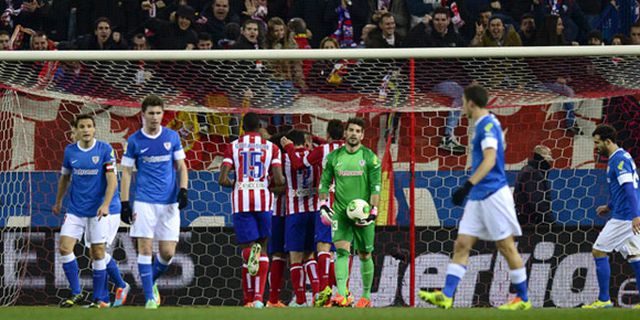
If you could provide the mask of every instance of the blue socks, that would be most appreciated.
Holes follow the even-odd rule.
[[[633,269],[634,269],[636,278],[636,285],[637,289],[639,292],[640,294],[640,258],[633,258],[635,259],[630,259],[629,262]]]
[[[105,260],[108,261],[106,268],[109,277],[114,284],[119,288],[124,288],[126,285],[120,273],[120,271],[116,262],[112,257],[111,255],[107,254],[105,256]]]
[[[93,274],[93,300],[96,302],[100,301],[108,303],[110,302],[109,295],[107,288],[107,282],[106,259],[104,258],[100,260],[96,260],[92,262]]]
[[[153,279],[152,260],[152,256],[148,256],[138,255],[138,268],[145,296],[145,301],[151,300],[155,300],[153,293],[153,283],[154,283]]]
[[[156,258],[153,262],[153,280],[154,282],[161,276],[166,272],[171,262],[171,260],[167,261],[163,259],[160,255],[161,254],[156,254]]]
[[[72,295],[76,295],[81,293],[80,283],[79,276],[79,269],[77,261],[74,253],[68,254],[70,255],[61,256],[61,261],[63,264],[63,269],[66,277],[69,283]]]
[[[596,271],[599,288],[599,293],[598,300],[605,302],[610,300],[609,288],[611,272],[609,262],[608,256],[598,258],[594,258],[596,266]],[[635,272],[638,274],[638,271]]]
[[[442,291],[447,297],[452,298],[460,281],[463,277],[466,272],[466,266],[458,264],[450,263],[447,268],[447,274],[444,287]]]
[[[526,270],[523,266],[522,268],[510,270],[510,273],[509,273],[512,285],[513,285],[516,291],[516,294],[522,301],[527,302],[528,300],[527,283],[527,279]]]

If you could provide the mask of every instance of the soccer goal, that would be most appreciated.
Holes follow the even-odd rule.
[[[262,114],[263,127],[272,134],[297,127],[324,139],[327,121],[357,116],[366,119],[364,144],[377,153],[383,164],[383,184],[374,255],[375,271],[372,299],[375,306],[427,306],[416,298],[418,290],[441,288],[463,208],[452,204],[451,193],[468,177],[473,126],[460,111],[464,86],[478,82],[490,90],[490,108],[502,123],[507,142],[506,165],[509,182],[515,194],[524,235],[517,240],[527,268],[531,301],[535,307],[572,307],[595,300],[597,293],[595,266],[589,250],[606,220],[595,215],[595,207],[608,202],[603,159],[595,154],[591,134],[597,123],[611,123],[619,132],[620,142],[640,163],[640,48],[636,46],[617,47],[400,49],[213,51],[39,52],[0,52],[0,188],[0,243],[0,305],[56,304],[68,293],[57,245],[62,217],[52,213],[64,148],[70,141],[70,122],[79,114],[91,113],[96,119],[97,138],[109,142],[121,156],[127,137],[141,126],[139,103],[148,94],[160,95],[168,105],[163,124],[180,133],[190,172],[189,205],[181,214],[181,236],[177,256],[167,276],[158,282],[164,305],[241,305],[241,260],[232,227],[230,192],[218,186],[217,177],[225,145],[241,134],[241,115],[251,110]],[[479,243],[470,257],[468,270],[456,292],[454,307],[498,306],[512,297],[506,261],[489,244]],[[144,303],[136,263],[135,243],[122,225],[113,253],[126,279],[134,287],[129,304]],[[612,258],[612,300],[625,307],[640,302],[632,270],[619,255]],[[547,147],[553,160],[547,168],[540,168],[544,179],[520,185],[518,176],[534,157],[536,146]],[[91,274],[87,249],[77,246],[83,289],[91,291]],[[361,289],[358,258],[352,264],[350,287],[357,297]],[[285,302],[291,297],[290,283],[280,296]]]

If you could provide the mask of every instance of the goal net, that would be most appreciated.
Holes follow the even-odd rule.
[[[52,213],[64,148],[70,141],[70,123],[76,115],[89,113],[96,118],[97,138],[109,142],[121,156],[127,137],[141,127],[139,103],[148,94],[158,94],[168,103],[164,124],[180,133],[190,171],[189,206],[182,212],[179,250],[169,273],[157,282],[166,305],[239,305],[243,301],[240,280],[242,262],[232,229],[230,193],[217,184],[218,171],[226,144],[238,137],[241,115],[251,110],[260,113],[263,125],[271,134],[297,127],[324,138],[327,121],[358,116],[366,120],[364,144],[378,154],[383,163],[383,183],[374,257],[376,267],[372,298],[375,306],[406,305],[427,306],[416,298],[418,290],[442,288],[463,208],[451,204],[451,193],[470,175],[470,147],[474,126],[460,112],[463,87],[476,82],[490,89],[490,108],[502,123],[506,138],[506,168],[510,186],[514,191],[524,235],[516,239],[527,268],[532,302],[535,307],[572,307],[595,300],[597,293],[595,266],[589,250],[606,220],[595,215],[595,207],[607,202],[608,192],[605,181],[605,160],[595,154],[590,132],[600,123],[612,124],[619,132],[620,144],[640,160],[640,75],[640,51],[636,48],[541,48],[533,52],[523,49],[302,50],[183,52],[90,52],[0,53],[0,120],[1,208],[0,304],[57,304],[68,292],[57,245],[62,217]],[[457,307],[497,306],[512,297],[506,262],[490,243],[477,244],[454,300]],[[132,284],[132,304],[144,302],[137,270],[135,245],[123,224],[112,251],[127,282]],[[639,302],[633,272],[620,256],[612,257],[612,299],[624,307]],[[548,148],[553,159],[542,180],[528,185],[520,173],[530,162],[538,145]],[[81,268],[81,284],[86,291],[91,291],[91,273],[87,250],[79,244],[75,249]],[[359,261],[354,259],[350,287],[357,297],[361,291]],[[287,284],[281,298],[289,300],[291,284]]]

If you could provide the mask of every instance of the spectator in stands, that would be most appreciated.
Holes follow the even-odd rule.
[[[369,43],[365,45],[368,48],[386,48],[401,47],[402,40],[403,40],[399,33],[396,32],[395,18],[391,13],[387,12],[381,15],[377,28],[371,31],[368,35],[368,39]]]
[[[339,49],[339,43],[334,38],[330,37],[326,37],[322,39],[320,43],[320,49]]]
[[[536,38],[536,45],[541,46],[560,46],[567,45],[564,35],[564,27],[563,20],[560,16],[556,15],[550,15],[546,17],[542,26],[538,31]]]
[[[104,17],[99,17],[94,24],[94,31],[93,35],[87,35],[79,39],[77,43],[77,48],[80,50],[125,50],[127,47],[125,40],[121,38],[121,34],[112,32],[110,19]]]
[[[553,161],[551,154],[551,150],[547,147],[542,145],[536,145],[533,156],[521,170],[517,175],[514,190],[514,199],[519,221],[521,225],[530,224],[539,224],[545,222],[549,223],[553,222],[553,218],[551,214],[551,184],[547,177],[548,171],[551,169]]]
[[[362,48],[366,48],[366,44],[368,41],[368,37],[371,31],[376,29],[378,27],[374,24],[366,24],[362,29],[361,38],[358,47]]]
[[[604,43],[602,37],[602,33],[598,30],[592,30],[587,37],[587,44],[590,45],[604,45]]]
[[[372,17],[371,22],[380,24],[382,17],[385,13],[390,13],[394,19],[394,32],[404,39],[407,35],[410,27],[411,20],[405,0],[385,0],[381,1],[375,0],[369,0],[370,7],[375,8]]]
[[[476,33],[476,35],[471,42],[471,46],[491,47],[498,46],[502,47],[505,46],[521,46],[522,44],[520,37],[512,25],[505,25],[502,18],[498,16],[493,16],[489,19],[488,26],[489,26],[488,30],[483,33]],[[477,29],[481,31],[481,28]]]
[[[154,34],[149,40],[154,48],[163,49],[194,49],[197,43],[197,34],[193,28],[192,24],[195,18],[195,13],[194,9],[188,6],[180,6],[172,17],[171,22],[155,18],[151,18],[145,23],[145,27]]]
[[[523,46],[531,46],[535,45],[536,35],[536,27],[535,20],[533,14],[529,13],[525,13],[520,19],[520,28],[519,35],[522,41]]]
[[[430,15],[425,15],[423,21],[417,25],[410,31],[409,36],[406,42],[406,47],[465,47],[464,41],[459,33],[455,29],[451,21],[451,15],[449,9],[445,7],[437,7],[434,11],[432,20]]]
[[[38,31],[31,37],[30,44],[30,50],[39,51],[49,50],[49,42],[47,37],[43,32],[39,31]]]
[[[294,40],[296,43],[298,49],[311,49],[310,43],[309,41],[312,36],[311,31],[307,27],[306,22],[301,18],[293,18],[288,22],[287,27],[292,35]]]
[[[328,8],[330,1],[304,0],[297,0],[293,2],[289,12],[289,17],[299,18],[306,22],[307,27],[310,31],[311,35],[308,40],[311,47],[314,48],[318,48],[321,40],[332,32],[336,21],[332,21],[329,24],[328,16],[332,16],[336,7]],[[330,10],[329,14],[326,10]]]
[[[481,8],[476,15],[471,10],[469,13],[474,19],[469,23],[465,23],[460,30],[467,43],[470,43],[478,34],[483,35],[488,28],[488,22],[492,15],[492,8],[487,5],[482,7]]]
[[[630,34],[631,44],[636,45],[640,45],[640,20],[630,28]]]
[[[5,30],[0,30],[0,50],[10,50],[12,49],[10,45],[10,34]]]
[[[206,32],[202,32],[198,34],[198,38],[197,49],[200,50],[209,50],[213,49],[213,43],[212,38],[210,34]]]
[[[312,67],[311,75],[308,79],[308,87],[311,92],[319,92],[323,93],[332,92],[343,92],[347,90],[345,80],[345,78],[349,70],[349,67],[355,64],[355,62],[344,59],[338,60],[319,60],[315,61]],[[320,49],[340,49],[340,45],[336,39],[331,37],[325,37],[320,43]]]
[[[213,0],[210,6],[205,7],[205,10],[202,11],[202,16],[206,18],[207,20],[202,29],[210,34],[212,39],[213,43],[217,44],[220,40],[225,38],[225,26],[230,22],[239,23],[239,18],[237,15],[230,13],[230,5],[229,0]]]
[[[241,32],[239,38],[232,47],[232,49],[263,49],[262,38],[260,32],[260,21],[252,19],[247,19],[243,24],[241,28]]]
[[[135,35],[134,35],[131,41],[132,44],[131,49],[134,50],[148,50],[150,49],[148,41],[144,34],[140,33],[139,33]]]
[[[227,49],[232,48],[235,44],[237,40],[241,35],[241,27],[237,23],[228,23],[225,27],[224,38],[219,40],[217,43],[218,48]]]
[[[440,6],[440,1],[426,0],[428,1],[420,0],[405,0],[407,7],[408,12],[410,15],[410,30],[414,28],[417,25],[423,22],[424,17],[427,15],[433,15],[434,9]]]
[[[241,12],[246,17],[250,18],[259,22],[262,27],[266,28],[267,24],[268,15],[269,15],[268,9],[268,5],[267,0],[245,0],[245,11]]]
[[[611,46],[612,45],[627,45],[632,44],[630,39],[623,34],[616,34],[612,36]]]
[[[306,24],[304,20],[300,18],[293,18],[288,22],[287,26],[292,37],[296,44],[298,49],[311,49],[310,45],[309,40],[312,35]],[[313,61],[311,60],[304,60],[302,64],[304,80],[307,80],[312,67]]]
[[[587,34],[592,30],[589,23],[576,1],[572,0],[536,0],[534,3],[534,9],[537,21],[544,21],[546,16],[551,15],[561,16],[564,26],[564,37],[567,42],[575,42],[585,43]]]
[[[327,20],[335,27],[340,19],[340,12],[344,12],[346,10],[350,16],[349,21],[350,19],[351,34],[347,35],[354,41],[361,38],[362,30],[366,24],[371,23],[371,19],[373,12],[373,8],[378,6],[372,6],[370,0],[329,0],[326,11],[327,13]],[[342,43],[342,39],[338,39],[339,43],[341,43],[341,47],[345,47]]]
[[[273,107],[280,108],[290,108],[293,104],[293,98],[297,94],[299,89],[305,89],[302,61],[283,60],[270,61],[273,72],[273,77],[268,85],[272,93],[271,103]],[[277,17],[273,17],[268,21],[267,44],[267,49],[297,49],[297,45],[283,20]],[[291,116],[274,115],[272,118],[272,124],[277,128],[283,125],[292,125],[292,120]]]

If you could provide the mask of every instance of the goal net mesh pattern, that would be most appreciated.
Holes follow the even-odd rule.
[[[97,138],[109,142],[121,156],[128,136],[141,127],[139,103],[148,94],[158,94],[168,103],[164,124],[180,133],[190,169],[189,205],[181,214],[181,240],[173,266],[158,284],[167,305],[237,305],[241,304],[240,267],[242,263],[232,230],[230,193],[217,184],[217,173],[226,144],[238,137],[241,114],[250,110],[261,113],[264,127],[271,133],[298,127],[323,138],[328,120],[360,116],[366,120],[364,144],[378,154],[383,163],[383,192],[374,259],[376,267],[372,298],[376,306],[409,305],[411,282],[416,290],[442,288],[462,209],[451,204],[451,193],[468,177],[470,168],[470,142],[475,128],[459,111],[463,88],[474,82],[485,86],[490,90],[490,107],[502,124],[507,143],[506,166],[510,186],[515,189],[518,174],[532,157],[535,145],[548,146],[554,160],[544,183],[537,184],[530,194],[517,193],[545,214],[521,215],[524,235],[517,240],[530,278],[530,295],[534,306],[572,307],[595,300],[597,293],[596,271],[589,250],[606,220],[595,215],[595,207],[608,201],[603,160],[595,154],[590,134],[598,123],[608,123],[618,128],[622,146],[640,159],[639,59],[635,56],[597,56],[558,58],[495,58],[410,60],[311,60],[141,61],[3,62],[0,66],[0,85],[4,88],[0,102],[1,169],[0,226],[2,246],[0,277],[1,304],[55,304],[68,294],[57,245],[62,217],[52,213],[64,147],[70,142],[70,123],[76,115],[90,113],[96,118]],[[479,243],[471,255],[468,271],[456,294],[455,306],[496,306],[511,297],[506,261],[487,243]],[[112,247],[126,281],[133,285],[132,303],[143,303],[136,262],[135,242],[127,236],[128,227],[123,226]],[[632,270],[618,255],[612,259],[612,297],[620,305],[639,303]],[[84,290],[91,291],[91,273],[88,252],[81,244],[76,248]],[[355,258],[351,286],[357,297],[360,290],[359,260]],[[415,205],[410,204],[411,162],[415,165]],[[415,225],[415,250],[412,255],[410,225]],[[448,134],[461,146],[442,145]],[[291,285],[287,283],[282,298],[288,302]],[[415,121],[415,134],[411,134],[411,120]],[[543,200],[532,197],[542,192]],[[416,306],[426,306],[416,298]]]

